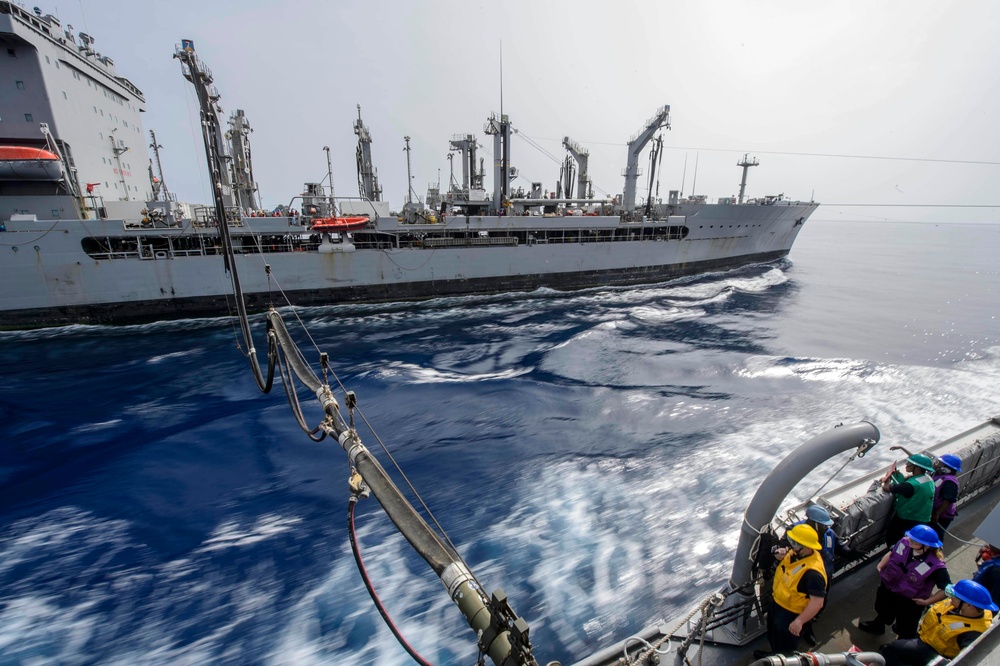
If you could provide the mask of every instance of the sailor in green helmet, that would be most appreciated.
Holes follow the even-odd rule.
[[[894,463],[882,481],[882,489],[894,495],[893,512],[886,529],[885,544],[890,548],[898,542],[907,530],[919,524],[929,524],[932,516],[935,488],[933,479],[930,475],[934,470],[933,460],[925,454],[912,454],[906,459],[905,476],[898,471]]]

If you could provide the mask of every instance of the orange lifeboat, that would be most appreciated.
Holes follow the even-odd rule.
[[[355,217],[341,217],[315,218],[310,228],[314,231],[333,232],[345,232],[359,229],[367,225],[369,221],[368,216],[357,216]]]
[[[62,175],[62,171],[59,157],[50,151],[34,147],[20,146],[0,145],[0,180],[58,180]]]

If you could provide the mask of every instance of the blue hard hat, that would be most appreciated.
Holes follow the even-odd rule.
[[[806,516],[808,520],[827,526],[831,526],[834,522],[827,510],[819,505],[809,505],[806,511]]]
[[[951,454],[946,454],[939,457],[938,460],[945,466],[957,472],[960,472],[962,468],[962,461],[958,456]]]
[[[998,606],[994,603],[988,590],[982,585],[971,580],[961,580],[954,584],[947,585],[945,589],[946,593],[959,599],[977,608],[988,610],[994,613],[998,612]]]
[[[927,547],[936,548],[940,548],[943,544],[939,539],[936,532],[930,527],[926,525],[916,525],[904,534],[909,539]]]

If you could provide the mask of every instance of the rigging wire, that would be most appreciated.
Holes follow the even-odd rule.
[[[360,408],[355,408],[364,423],[390,460],[427,514],[430,519],[437,528],[440,536],[444,539],[452,550],[454,556],[458,559],[471,571],[471,569],[437,519],[396,461]],[[340,385],[340,379],[336,380]]]
[[[541,146],[529,136],[519,131],[515,131],[516,135],[523,138],[528,144],[557,164],[562,164],[561,160],[557,158]]]
[[[868,159],[894,161],[924,162],[937,163],[994,166],[1000,166],[1000,161],[947,159],[935,158],[924,158],[901,156],[867,155],[781,151],[753,150],[758,154],[795,156],[804,157],[820,157],[854,159]],[[746,149],[669,146],[664,146],[665,149],[673,150],[744,153]],[[581,140],[582,143],[593,145],[620,146],[624,147],[628,144],[620,142],[597,141]],[[561,142],[561,139],[548,137],[533,137],[537,140]]]
[[[1000,204],[899,204],[877,203],[821,203],[822,206],[829,207],[888,207],[911,208],[995,208],[1000,207]]]
[[[521,131],[515,130],[515,135],[523,138],[528,145],[534,148],[555,163],[561,165],[561,161],[541,146],[529,136]],[[595,184],[591,183],[592,188],[606,197],[611,197],[607,191]],[[518,178],[523,178],[526,182],[531,183],[532,181],[523,176],[519,171]]]

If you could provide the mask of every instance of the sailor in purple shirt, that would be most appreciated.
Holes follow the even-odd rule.
[[[933,529],[926,525],[917,525],[909,530],[903,538],[882,558],[878,565],[881,581],[876,594],[875,606],[876,618],[860,622],[858,626],[864,631],[876,634],[884,633],[886,625],[894,622],[893,628],[898,637],[907,639],[916,637],[920,617],[925,608],[945,598],[945,589],[951,582],[941,549],[942,544]]]

